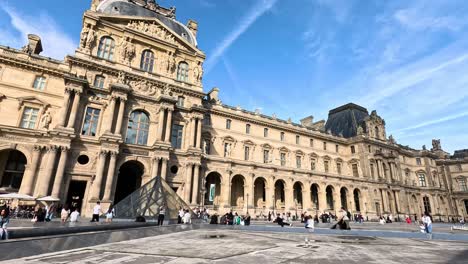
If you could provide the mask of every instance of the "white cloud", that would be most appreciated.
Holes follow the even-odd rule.
[[[396,132],[400,132],[404,131],[413,130],[429,126],[434,125],[445,122],[454,120],[468,116],[468,111],[464,111],[459,113],[451,114],[447,116],[426,121],[415,125],[400,129],[394,131]]]
[[[210,55],[208,59],[205,64],[207,73],[216,65],[219,59],[232,44],[245,32],[264,14],[273,8],[277,0],[260,0],[240,21],[236,28],[226,36]]]
[[[411,29],[416,30],[425,30],[429,29],[438,30],[444,30],[457,31],[467,25],[466,17],[448,16],[443,16],[432,14],[425,12],[418,7],[411,8],[398,10],[394,15],[394,18],[402,25]]]
[[[41,37],[44,51],[41,55],[48,56],[57,59],[63,59],[68,54],[72,54],[77,46],[77,44],[68,35],[64,33],[60,27],[51,17],[44,13],[42,13],[35,17],[29,16],[20,13],[4,4],[0,7],[10,18],[11,26],[21,34],[18,35],[11,31],[7,31],[7,35],[0,35],[0,43],[9,43],[13,46],[14,44],[18,48],[17,44],[26,45],[27,41],[27,34],[35,34]]]

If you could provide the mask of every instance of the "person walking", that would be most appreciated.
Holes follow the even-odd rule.
[[[6,209],[1,209],[0,214],[0,240],[4,240],[8,239],[8,237],[7,226],[9,222],[8,221],[8,217],[6,213]]]
[[[91,222],[99,222],[99,215],[102,213],[101,208],[100,201],[97,201],[97,202],[93,209],[93,213],[92,217]]]
[[[61,222],[64,223],[66,222],[70,214],[70,210],[69,210],[67,205],[66,205],[62,208],[61,213]]]
[[[162,226],[164,221],[165,215],[166,210],[165,205],[162,205],[159,209],[158,222],[158,226]]]
[[[432,239],[432,218],[430,214],[426,211],[425,211],[423,216],[422,219],[423,225],[424,223],[425,232],[427,235],[428,239]]]
[[[111,203],[106,214],[106,222],[109,223],[113,221],[113,217],[115,216],[115,209]]]

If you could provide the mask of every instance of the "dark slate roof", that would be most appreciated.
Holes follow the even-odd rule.
[[[328,119],[325,126],[325,130],[336,136],[342,136],[348,138],[356,136],[357,134],[358,125],[361,125],[365,130],[364,123],[364,119],[369,116],[367,109],[361,106],[351,103],[338,107],[329,111]]]
[[[129,0],[104,0],[99,6],[97,11],[102,13],[116,15],[147,17],[156,18],[180,36],[187,40],[187,41],[197,47],[197,41],[192,33],[186,26],[174,19],[165,16],[157,12],[147,9],[144,7],[128,1]]]
[[[452,158],[459,159],[463,159],[468,157],[468,149],[463,149],[461,150],[455,150],[454,155],[452,155]]]

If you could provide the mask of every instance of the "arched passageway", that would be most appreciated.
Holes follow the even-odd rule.
[[[285,207],[285,186],[283,181],[282,180],[278,180],[275,184],[274,197],[275,208],[278,209],[286,208]]]
[[[334,190],[332,186],[327,186],[326,189],[326,195],[327,205],[328,209],[332,210],[334,209],[334,205],[333,192]]]
[[[266,206],[266,181],[264,178],[260,177],[256,179],[254,183],[254,207],[257,208],[265,208]]]
[[[7,190],[12,191],[16,191],[20,188],[24,173],[27,160],[25,155],[21,152],[17,150],[12,149],[10,150],[4,150],[0,152],[0,179],[1,187]]]
[[[207,205],[219,206],[220,205],[221,183],[221,176],[219,173],[215,172],[211,172],[206,176],[205,191],[206,189],[205,196],[205,200],[204,204]]]
[[[348,190],[344,187],[342,187],[340,191],[340,197],[341,203],[341,207],[345,208],[347,211],[348,207]]]
[[[114,201],[115,204],[119,202],[132,193],[140,187],[142,182],[142,177],[144,173],[144,165],[137,161],[128,161],[120,166],[117,182]]]
[[[360,191],[359,189],[355,189],[353,193],[354,198],[355,210],[358,212],[362,211],[361,210],[361,206],[360,201],[361,203],[360,199],[361,199]]]
[[[302,194],[303,188],[301,183],[300,182],[296,182],[293,186],[293,196],[296,209],[302,209],[303,207],[303,201]]]
[[[314,208],[317,210],[319,209],[319,189],[317,184],[312,184],[311,189],[311,200]]]
[[[244,183],[245,181],[243,176],[241,175],[236,175],[232,178],[231,187],[231,206],[238,208],[243,208],[244,204]]]

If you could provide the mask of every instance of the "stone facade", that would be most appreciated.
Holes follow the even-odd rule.
[[[373,218],[381,214],[405,215],[419,215],[426,209],[442,219],[467,214],[468,193],[462,182],[468,175],[468,158],[451,157],[441,149],[440,142],[434,141],[432,150],[417,150],[399,145],[392,136],[387,137],[384,120],[374,111],[369,114],[365,108],[350,104],[331,110],[327,121],[314,122],[313,117],[304,118],[300,124],[221,104],[217,87],[204,94],[202,85],[204,54],[197,46],[196,37],[199,25],[191,19],[186,26],[175,20],[175,9],[160,7],[152,1],[96,0],[84,15],[80,43],[75,53],[60,61],[40,56],[42,49],[40,38],[30,34],[28,44],[21,50],[0,46],[0,171],[1,193],[16,192],[37,197],[51,196],[80,208],[86,216],[96,201],[106,203],[117,202],[154,177],[161,176],[187,202],[195,206],[202,205],[220,212],[231,210],[259,215],[268,211],[311,212],[335,211],[341,206]]]

